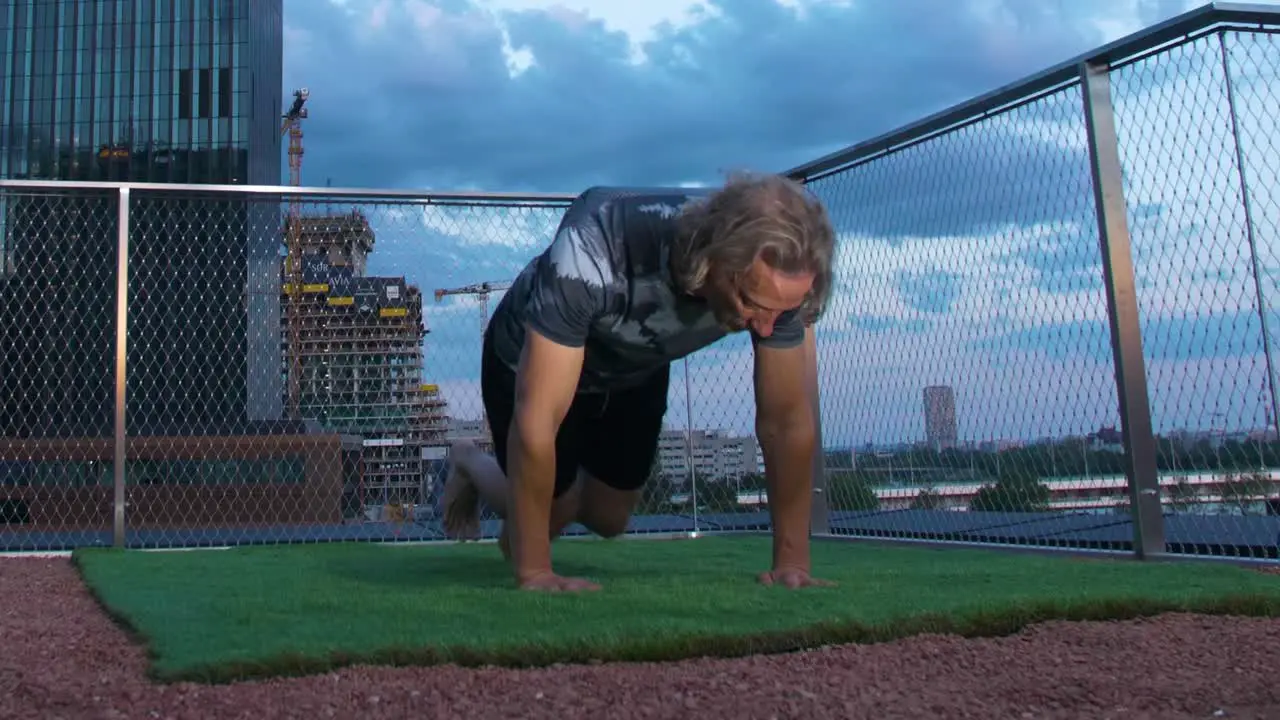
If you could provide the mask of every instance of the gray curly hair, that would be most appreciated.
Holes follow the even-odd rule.
[[[783,273],[814,273],[815,279],[800,309],[805,323],[811,325],[822,315],[828,302],[832,281],[835,234],[824,205],[800,183],[775,174],[735,173],[713,194],[685,206],[677,220],[680,237],[672,252],[672,269],[675,281],[686,292],[695,293],[704,288],[715,271],[736,279],[746,272],[758,258]]]

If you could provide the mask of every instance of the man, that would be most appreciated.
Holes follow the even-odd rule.
[[[816,381],[812,326],[825,307],[831,284],[834,233],[824,208],[798,184],[779,176],[735,176],[715,191],[684,189],[646,191],[592,188],[569,206],[551,245],[524,268],[496,308],[484,336],[480,384],[497,458],[463,442],[453,445],[443,499],[446,532],[455,538],[476,534],[480,498],[505,521],[499,542],[521,588],[537,590],[592,590],[600,587],[588,579],[559,576],[551,567],[550,543],[575,521],[604,538],[623,534],[650,470],[666,410],[670,363],[743,329],[754,339],[756,432],[763,451],[774,532],[772,567],[759,580],[794,587],[828,583],[811,578],[808,535],[817,424],[809,386]]]

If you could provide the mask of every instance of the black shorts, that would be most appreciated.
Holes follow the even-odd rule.
[[[612,488],[624,491],[636,490],[644,485],[656,460],[658,443],[666,411],[670,369],[669,364],[662,367],[640,386],[606,393],[582,393],[575,397],[559,429],[556,439],[555,486],[554,496],[558,497],[570,489],[580,469]],[[494,354],[486,332],[482,352],[481,387],[497,463],[507,473],[507,437],[514,410],[515,376]]]

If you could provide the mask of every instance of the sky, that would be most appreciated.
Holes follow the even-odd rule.
[[[1198,4],[1181,0],[774,0],[617,2],[613,0],[285,0],[285,89],[309,88],[303,184],[313,186],[576,194],[590,185],[713,185],[734,169],[782,171],[1022,78]],[[1080,95],[1071,90],[811,184],[830,211],[840,239],[836,296],[820,327],[823,431],[827,445],[910,442],[924,438],[922,388],[935,383],[954,386],[961,437],[978,441],[1085,433],[1119,423]],[[1118,70],[1114,80],[1154,420],[1158,430],[1257,427],[1270,403],[1254,281],[1218,45],[1209,40]],[[365,204],[379,237],[370,271],[405,276],[426,291],[426,379],[440,383],[457,416],[478,418],[480,308],[473,298],[432,299],[432,289],[509,278],[549,242],[560,216],[555,206],[513,208]],[[674,371],[669,424],[683,429],[690,406],[694,425],[750,433],[754,410],[749,393],[751,358],[744,338],[735,336],[690,358],[687,394],[683,364]],[[1261,199],[1280,165],[1264,137],[1277,103],[1259,79],[1280,68],[1280,39],[1247,36],[1228,40],[1249,187]],[[1280,208],[1254,199],[1253,232],[1267,304],[1278,303],[1275,240]]]

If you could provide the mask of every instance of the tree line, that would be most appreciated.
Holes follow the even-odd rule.
[[[985,479],[966,507],[972,511],[1007,512],[1047,512],[1051,510],[1049,487],[1032,468],[1006,466],[998,477]],[[1222,474],[1227,481],[1220,487],[1221,498],[1217,502],[1229,511],[1240,514],[1280,514],[1280,485],[1266,473],[1255,471],[1230,471]],[[753,512],[767,509],[767,502],[741,503],[740,495],[766,490],[765,478],[758,473],[735,478],[705,478],[696,483],[697,506],[701,513]],[[882,508],[875,474],[862,470],[828,469],[826,499],[830,509],[838,511],[876,511]],[[678,482],[654,472],[645,488],[638,511],[643,514],[680,514],[692,511],[691,483]],[[1183,479],[1170,489],[1164,504],[1172,511],[1186,513],[1207,512],[1206,506],[1200,499],[1195,486]],[[919,485],[919,491],[910,505],[911,509],[944,509],[950,507],[934,484]],[[1113,511],[1125,514],[1129,511],[1127,495],[1116,499]]]

